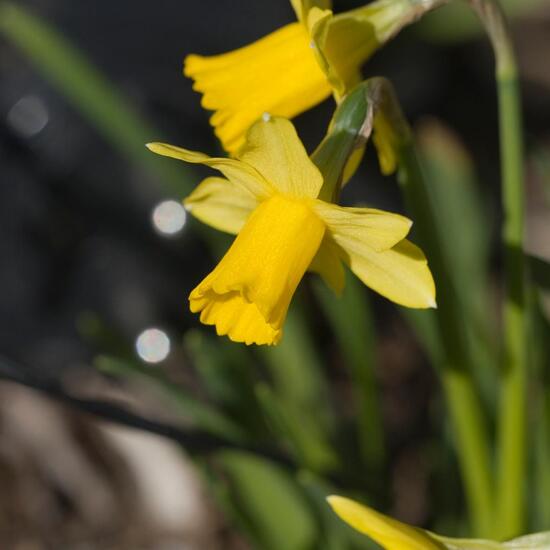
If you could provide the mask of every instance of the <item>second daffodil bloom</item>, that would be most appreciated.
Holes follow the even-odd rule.
[[[368,507],[350,499],[338,496],[330,496],[327,500],[334,511],[340,518],[356,530],[368,536],[387,550],[443,550],[447,548],[444,544],[435,539],[427,532],[408,525],[378,512]]]
[[[498,542],[493,540],[454,538],[444,536],[419,528],[408,525],[378,512],[356,501],[340,496],[328,496],[327,501],[337,515],[351,527],[375,541],[386,550],[546,550],[550,549],[550,532],[537,533],[520,537],[506,542]]]
[[[202,323],[215,325],[218,334],[246,344],[277,344],[282,337],[283,325],[293,294],[307,269],[317,271],[337,293],[343,289],[345,276],[342,261],[368,286],[397,303],[414,308],[435,307],[434,283],[423,253],[405,238],[412,224],[403,216],[367,208],[345,208],[317,199],[324,179],[308,156],[291,123],[287,119],[266,117],[253,125],[248,134],[246,145],[236,158],[212,158],[204,154],[157,142],[147,146],[156,153],[188,162],[204,164],[220,171],[226,178],[212,177],[205,179],[185,201],[186,208],[198,219],[220,230],[237,235],[232,245],[217,266],[189,295],[191,312],[199,312]]]
[[[422,0],[416,3],[409,0],[377,0],[361,8],[336,15],[331,14],[331,0],[290,0],[298,19],[251,44],[230,52],[213,56],[187,55],[184,64],[184,74],[194,79],[194,89],[202,93],[202,104],[204,108],[215,111],[210,120],[225,150],[234,155],[244,143],[247,129],[266,112],[276,116],[291,118],[307,110],[333,94],[338,101],[361,79],[360,68],[379,46],[391,38],[404,26],[429,9],[436,0]]]

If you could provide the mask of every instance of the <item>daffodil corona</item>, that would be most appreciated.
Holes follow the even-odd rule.
[[[190,295],[190,307],[193,312],[201,311],[202,323],[216,325],[219,334],[227,334],[232,340],[260,344],[277,343],[281,337],[282,325],[295,290],[318,250],[325,232],[325,226],[306,199],[298,199],[275,193],[259,205],[252,213],[230,249],[218,266]]]
[[[360,68],[379,46],[396,34],[400,28],[415,18],[420,8],[425,9],[436,0],[423,0],[421,4],[407,0],[377,0],[361,8],[336,15],[331,14],[331,0],[290,0],[298,19],[251,44],[230,52],[214,56],[187,55],[184,64],[184,74],[194,79],[194,89],[203,94],[202,103],[204,108],[215,111],[210,120],[225,150],[234,155],[243,146],[248,128],[266,112],[286,118],[291,118],[307,110],[333,94],[338,101],[361,79]]]
[[[210,119],[216,134],[228,152],[234,153],[243,145],[247,129],[265,112],[275,113],[280,116],[291,118],[319,103],[331,95],[331,88],[315,57],[309,33],[302,23],[295,22],[283,27],[250,45],[222,55],[209,57],[190,55],[185,60],[185,74],[195,79],[194,89],[203,94],[202,103],[204,108],[216,111]]]
[[[405,238],[412,223],[403,216],[367,208],[345,208],[317,199],[323,183],[322,175],[309,158],[291,123],[283,118],[267,117],[253,124],[237,159],[212,157],[166,144],[154,143],[147,146],[154,152],[188,162],[205,164],[220,171],[226,178],[210,177],[204,180],[185,201],[186,208],[200,220],[220,230],[238,235],[231,247],[215,269],[192,291],[189,298],[191,311],[199,313],[202,322],[216,327],[217,333],[247,344],[277,344],[281,339],[285,317],[293,295],[306,270],[317,271],[335,292],[341,292],[345,278],[342,260],[367,285],[393,301],[409,307],[424,308],[435,306],[435,291],[432,277],[423,253]]]

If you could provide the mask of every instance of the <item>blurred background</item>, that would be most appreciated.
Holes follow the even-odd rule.
[[[356,494],[402,520],[454,534],[464,529],[463,498],[438,383],[420,342],[397,308],[351,281],[348,316],[312,275],[303,282],[290,316],[284,345],[274,350],[247,349],[219,339],[187,310],[187,295],[231,241],[187,218],[180,201],[208,172],[147,153],[144,143],[160,140],[213,154],[220,151],[190,80],[182,75],[182,58],[188,53],[215,54],[242,46],[293,20],[292,8],[285,0],[118,1],[16,0],[0,3],[0,289],[0,549],[125,549],[369,548],[324,511],[322,496],[332,490]],[[382,75],[391,79],[425,154],[444,155],[467,173],[482,205],[483,234],[477,234],[497,296],[500,252],[492,243],[500,227],[497,117],[491,48],[466,9],[444,8],[401,34],[363,68],[366,76]],[[521,68],[528,161],[529,250],[550,258],[548,199],[550,195],[550,3],[546,0],[508,0]],[[404,211],[395,177],[381,177],[374,153],[369,150],[361,168],[345,191],[343,202]],[[309,152],[321,141],[335,105],[328,101],[295,120]],[[463,227],[456,242],[476,230],[467,210],[456,210]],[[334,0],[335,13],[362,5],[361,0]],[[364,388],[363,401],[354,400],[358,388]],[[374,390],[380,407],[371,408]],[[356,436],[358,417],[364,432]]]

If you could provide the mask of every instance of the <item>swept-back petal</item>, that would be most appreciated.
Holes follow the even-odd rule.
[[[326,232],[320,247],[309,268],[309,270],[319,274],[327,286],[337,295],[341,295],[345,285],[345,274],[338,247]]]
[[[161,143],[150,143],[146,145],[151,151],[157,154],[181,160],[185,162],[206,165],[220,171],[229,180],[235,185],[241,188],[259,200],[263,200],[273,193],[273,189],[268,183],[253,167],[234,159],[218,157],[210,157],[202,153],[181,148],[173,145]]]
[[[387,298],[403,306],[421,309],[425,308],[436,307],[435,296],[435,285],[425,257],[422,251],[409,241],[405,239],[389,250],[378,252],[367,246],[344,249],[344,259],[355,274],[366,285]]]
[[[310,159],[291,122],[287,119],[276,117],[266,117],[266,119],[261,119],[252,126],[247,134],[246,143],[238,158],[255,168],[268,182],[280,192],[297,197],[317,197],[323,182],[322,174]]]
[[[327,500],[334,511],[341,519],[358,531],[370,537],[387,550],[441,550],[445,547],[436,541],[426,532],[405,524],[350,499],[338,496],[329,496]]]
[[[241,229],[252,211],[258,204],[258,200],[246,190],[223,178],[215,177],[209,177],[202,181],[184,201],[185,207],[194,217],[218,230],[233,234],[237,234]]]
[[[404,216],[375,209],[367,208],[359,208],[341,207],[331,203],[317,200],[314,205],[315,211],[325,222],[331,235],[335,242],[348,252],[361,252],[366,245],[375,251],[388,250],[404,239],[409,232],[412,222]]]

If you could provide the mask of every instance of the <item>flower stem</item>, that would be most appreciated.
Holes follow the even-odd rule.
[[[399,169],[399,180],[409,210],[415,220],[414,229],[418,242],[426,253],[436,282],[438,295],[438,308],[435,313],[437,336],[433,341],[441,343],[433,353],[433,363],[440,371],[454,429],[458,440],[457,451],[469,507],[470,519],[476,536],[492,536],[493,502],[489,439],[483,409],[472,372],[475,366],[468,334],[468,326],[470,311],[466,306],[466,291],[454,267],[451,242],[446,238],[446,220],[438,204],[433,188],[424,174],[416,150],[411,131],[391,84],[384,78],[376,77],[363,82],[351,94],[360,103],[365,102],[364,108],[352,110],[350,104],[350,112],[362,113],[364,120],[357,135],[365,141],[373,132],[373,140],[382,164],[389,170],[397,164]]]
[[[505,251],[506,294],[503,315],[505,343],[498,435],[498,454],[499,462],[497,490],[496,526],[500,537],[504,539],[518,534],[524,530],[526,520],[524,490],[527,462],[526,401],[527,381],[527,353],[525,264],[523,252],[524,224],[524,194],[523,147],[520,94],[515,56],[504,16],[498,3],[494,0],[470,0],[472,6],[482,21],[491,40],[496,60],[496,82],[498,91],[502,184],[502,200],[504,216],[502,235]]]

